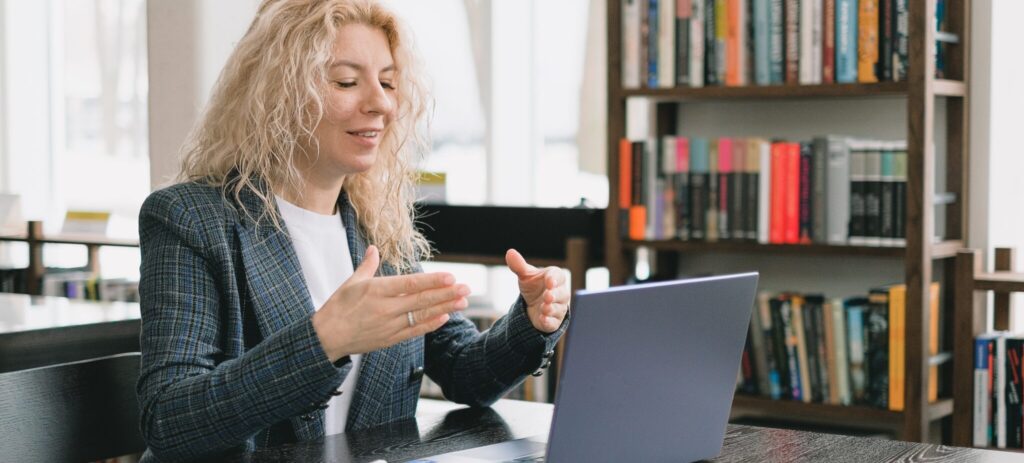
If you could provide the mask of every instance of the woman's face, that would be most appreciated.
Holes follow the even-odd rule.
[[[360,24],[351,24],[340,27],[333,48],[333,60],[327,72],[328,80],[323,117],[313,134],[319,142],[320,156],[309,166],[311,174],[335,178],[366,171],[371,168],[376,159],[383,132],[391,120],[396,103],[394,64],[388,40],[381,29]]]

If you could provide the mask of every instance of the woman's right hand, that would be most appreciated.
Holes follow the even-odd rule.
[[[446,273],[420,273],[396,276],[374,277],[380,263],[379,250],[374,246],[369,246],[361,264],[349,279],[342,284],[312,317],[313,327],[329,360],[333,363],[344,356],[371,352],[434,331],[449,321],[449,314],[467,307],[470,290],[465,284],[456,284],[453,275]],[[414,324],[410,326],[408,314],[413,313]]]

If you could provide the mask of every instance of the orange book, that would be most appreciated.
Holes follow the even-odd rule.
[[[784,217],[785,201],[784,186],[786,182],[786,171],[783,167],[785,164],[786,144],[782,142],[777,142],[771,144],[770,198],[769,243],[776,244],[780,244],[785,242],[785,224]]]
[[[630,208],[632,196],[631,188],[632,180],[632,144],[630,140],[622,138],[619,145],[619,208],[624,211]]]
[[[629,238],[632,240],[644,240],[647,220],[647,215],[646,206],[641,205],[630,206],[629,213]]]
[[[727,5],[726,67],[726,85],[731,86],[739,86],[743,85],[742,79],[740,57],[741,59],[740,48],[745,45],[741,42],[740,28],[745,27],[740,18],[741,4],[740,0],[728,0]]]
[[[785,171],[784,180],[784,242],[788,244],[799,244],[799,188],[800,166],[800,143],[786,143],[785,160],[783,167]]]
[[[906,287],[903,283],[889,287],[889,393],[889,411],[903,411],[905,404],[905,366],[906,348],[905,331],[906,309]]]
[[[858,45],[857,49],[858,59],[858,83],[878,83],[876,68],[879,58],[879,0],[860,0],[859,5],[858,24]]]

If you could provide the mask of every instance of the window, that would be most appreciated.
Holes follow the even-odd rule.
[[[2,154],[8,169],[3,182],[6,190],[20,195],[25,219],[42,219],[47,233],[58,232],[66,209],[108,211],[113,214],[109,232],[111,236],[134,236],[137,232],[136,219],[140,205],[149,192],[147,119],[146,6],[145,0],[51,0],[36,2],[2,0],[3,46],[0,56],[5,99]],[[131,249],[102,249],[104,276],[137,276],[138,251]],[[84,250],[49,246],[44,250],[47,265],[72,266],[84,263]]]

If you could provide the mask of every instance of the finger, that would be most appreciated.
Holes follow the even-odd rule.
[[[545,267],[545,284],[547,289],[553,289],[563,285],[566,281],[566,276],[564,271],[557,267]]]
[[[450,316],[447,312],[443,314],[430,318],[412,327],[408,327],[399,332],[398,337],[400,341],[421,336],[434,331],[440,328],[450,320]]]
[[[450,286],[455,283],[455,278],[451,274],[443,272],[438,272],[434,273],[419,273],[406,275],[392,276],[377,278],[374,282],[374,289],[378,295],[392,297],[418,293],[426,290]]]
[[[457,284],[455,285],[421,291],[413,294],[408,294],[396,297],[388,303],[393,305],[393,310],[400,312],[415,310],[421,310],[444,302],[451,301],[468,296],[471,293],[469,287],[463,284]]]
[[[376,246],[371,245],[367,249],[362,262],[359,266],[353,273],[351,279],[360,280],[370,279],[376,274],[380,263],[379,251]]]
[[[445,301],[423,309],[413,312],[414,316],[417,321],[422,320],[428,320],[443,314],[448,314],[465,309],[468,305],[468,300],[461,297],[457,299]]]
[[[532,275],[538,271],[537,268],[527,263],[524,257],[519,252],[514,249],[509,249],[506,254],[506,263],[511,271],[521,278],[526,278]]]

